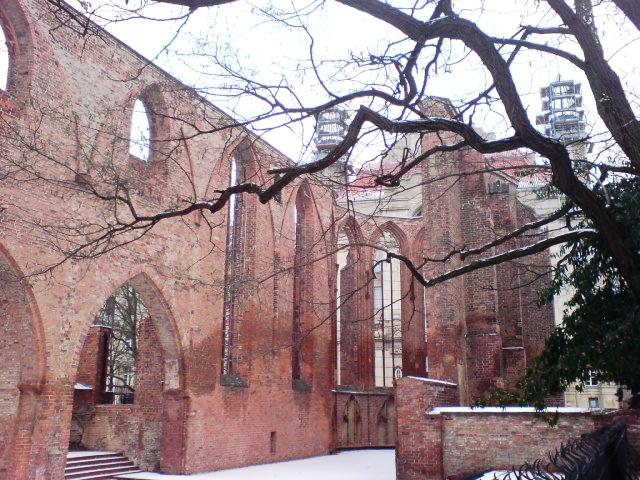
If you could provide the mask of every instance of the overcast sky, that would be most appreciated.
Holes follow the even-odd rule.
[[[292,10],[292,1],[256,1],[243,1],[196,11],[187,22],[163,22],[140,19],[111,23],[106,27],[126,43],[185,82],[209,94],[215,103],[238,116],[249,117],[264,110],[254,99],[224,98],[219,95],[221,86],[227,82],[211,59],[217,57],[241,69],[250,77],[269,83],[278,83],[283,76],[308,105],[326,100],[326,95],[309,69],[309,38],[304,30],[268,20],[269,8]],[[319,7],[303,20],[314,40],[314,55],[328,84],[341,93],[357,88],[354,78],[364,84],[381,80],[379,74],[366,73],[332,61],[358,55],[381,54],[389,44],[404,39],[399,32],[379,21],[332,1],[313,2],[309,5]],[[459,0],[453,4],[465,17],[472,19],[493,36],[506,37],[513,35],[520,24],[553,25],[559,23],[543,2],[528,0]],[[599,7],[597,23],[608,56],[630,91],[635,107],[637,103],[639,63],[640,34],[609,7]],[[453,65],[447,70],[442,69],[429,81],[427,94],[459,100],[473,97],[491,82],[478,61],[458,44],[447,45]],[[533,119],[540,111],[539,89],[560,75],[585,83],[583,76],[565,61],[535,53],[524,53],[512,67],[519,91]],[[265,138],[296,161],[304,155],[303,147],[312,133],[313,124],[308,122],[299,128],[266,133]],[[485,130],[501,135],[509,132],[500,114],[484,110],[474,117],[474,122]],[[157,19],[185,13],[183,9],[154,4],[143,11],[147,15]],[[597,132],[603,131],[595,113],[594,100],[585,88],[586,116]],[[92,7],[108,4],[109,0],[91,0]],[[104,16],[113,17],[113,10],[99,10]],[[394,51],[410,48],[410,44],[403,42]],[[400,0],[391,4],[404,6],[414,3]],[[295,0],[296,7],[301,8],[307,3]],[[161,51],[163,46],[172,41],[168,51]],[[294,26],[299,20],[292,18],[289,23]],[[572,48],[566,39],[563,48]],[[123,5],[123,0],[110,1]],[[357,109],[358,102],[350,106]]]

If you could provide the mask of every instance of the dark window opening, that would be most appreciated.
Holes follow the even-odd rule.
[[[277,445],[276,444],[277,439],[276,436],[276,432],[274,431],[273,430],[270,434],[270,450],[271,454],[275,454],[276,452]]]

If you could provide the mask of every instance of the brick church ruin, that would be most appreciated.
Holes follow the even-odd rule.
[[[0,479],[63,479],[69,448],[124,452],[140,469],[174,473],[192,473],[324,454],[342,447],[398,446],[398,478],[438,478],[445,467],[420,464],[430,437],[411,438],[423,408],[440,405],[468,405],[495,387],[510,386],[538,353],[554,324],[552,307],[537,307],[538,272],[550,263],[547,252],[531,258],[532,267],[510,262],[470,273],[424,290],[400,259],[387,260],[386,251],[400,254],[420,265],[423,258],[440,259],[454,247],[480,245],[535,218],[533,210],[518,200],[519,177],[499,172],[465,175],[491,162],[527,162],[520,153],[491,159],[469,150],[445,154],[411,174],[404,189],[382,189],[371,184],[377,170],[363,170],[347,189],[335,186],[345,167],[338,164],[326,177],[300,178],[265,205],[249,193],[232,195],[223,211],[213,215],[197,212],[151,224],[141,221],[140,228],[120,237],[116,231],[133,218],[181,209],[194,202],[217,197],[216,191],[247,181],[263,185],[273,180],[267,170],[292,164],[288,158],[244,128],[205,99],[91,23],[75,23],[73,10],[53,15],[46,0],[3,0],[0,4],[0,23],[7,47],[8,75],[0,96]],[[398,155],[424,151],[441,140],[429,134],[398,146]],[[453,258],[424,265],[426,277],[455,268],[460,262]],[[432,98],[423,107],[438,117],[454,114],[447,102]],[[148,138],[131,133],[134,118],[148,121]],[[592,429],[594,422],[581,419],[572,431]],[[99,239],[92,250],[83,247],[88,237]],[[377,172],[395,168],[391,157]],[[516,240],[494,251],[520,246]],[[61,251],[70,257],[59,265]],[[317,146],[330,149],[331,139]]]

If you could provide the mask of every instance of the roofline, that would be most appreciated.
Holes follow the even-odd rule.
[[[150,66],[172,81],[176,83],[192,94],[203,100],[205,104],[218,112],[236,124],[238,120],[214,104],[208,99],[199,93],[195,88],[188,85],[166,70],[137,51],[131,46],[98,24],[85,14],[69,4],[67,0],[58,0],[73,12],[89,22],[90,25],[96,27],[100,32],[104,33],[112,40],[148,66]],[[290,163],[295,164],[294,160],[290,158],[279,149],[245,126],[237,126],[236,128],[242,128],[261,142],[262,142],[279,154]]]

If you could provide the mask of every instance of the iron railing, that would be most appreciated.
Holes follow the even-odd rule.
[[[619,420],[604,428],[574,441],[564,444],[546,459],[539,459],[532,463],[526,463],[518,469],[514,469],[507,474],[497,474],[493,477],[497,480],[640,480],[640,456],[629,443],[626,433],[626,425]]]
[[[109,387],[109,390],[101,392],[101,403],[106,404],[134,404],[134,389],[129,386],[125,385],[119,385],[115,386]]]

